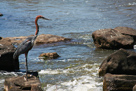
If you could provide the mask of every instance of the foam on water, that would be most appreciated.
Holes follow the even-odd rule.
[[[61,85],[64,85],[64,86],[69,86],[70,88],[73,89],[74,91],[86,91],[93,88],[97,88],[97,86],[102,85],[102,83],[97,83],[95,82],[95,79],[90,76],[82,76],[77,78],[74,78],[74,80],[71,81],[71,80],[67,82],[61,83]],[[83,89],[85,89],[83,90]],[[85,90],[86,89],[86,90]]]
[[[15,76],[24,75],[26,73],[20,72],[8,72],[4,71],[3,73],[1,70],[0,75],[3,76]]]
[[[102,82],[96,82],[95,79],[90,76],[80,76],[82,77],[75,78],[69,81],[63,82],[56,85],[54,85],[48,84],[47,87],[43,88],[46,89],[46,91],[57,91],[55,90],[60,91],[102,91]]]
[[[57,74],[62,73],[62,70],[54,70],[48,69],[46,70],[42,70],[38,73],[41,75],[42,74]]]
[[[132,6],[136,5],[136,2],[131,2],[133,3],[128,3],[128,5],[132,5]]]
[[[68,80],[61,81],[61,80],[59,81],[55,84],[51,84],[45,83],[47,84],[45,88],[44,86],[44,90],[49,91],[102,91],[102,78],[100,78],[98,77],[98,73],[97,73],[99,68],[98,67],[99,64],[96,63],[92,64],[85,64],[81,66],[78,66],[66,69],[53,69],[55,70],[51,69],[42,70],[38,73],[41,75],[58,75],[56,74],[60,75],[59,74],[75,75],[77,73],[82,71],[84,73],[80,75],[82,76],[77,76],[73,77],[75,76],[72,77]]]
[[[0,79],[0,85],[2,82],[3,84],[5,80],[4,79]]]

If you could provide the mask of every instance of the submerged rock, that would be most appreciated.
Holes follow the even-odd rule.
[[[5,38],[1,38],[0,41],[0,70],[12,71],[19,70],[19,63],[18,59],[14,60],[13,61],[13,56],[15,49],[10,40],[11,39]]]
[[[112,49],[120,49],[118,48],[132,49],[136,41],[135,38],[136,40],[136,30],[131,28],[125,27],[117,27],[113,29],[104,29],[98,30],[92,33],[92,38],[93,36],[94,43],[97,48]]]
[[[100,66],[99,71],[99,75],[101,76],[105,76],[103,75],[107,73],[116,74],[125,74],[132,75],[136,75],[136,53],[131,51],[128,51],[124,49],[121,49],[117,51],[112,54],[105,59]]]
[[[45,60],[50,59],[55,59],[59,57],[61,57],[55,52],[51,53],[43,53],[39,55],[39,58],[41,58]]]
[[[103,91],[133,91],[131,90],[136,91],[132,89],[134,88],[133,87],[136,83],[136,75],[117,75],[107,74],[104,76],[103,85]]]

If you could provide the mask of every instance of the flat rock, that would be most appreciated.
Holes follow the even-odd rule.
[[[97,48],[110,49],[120,49],[118,48],[132,49],[136,41],[135,39],[136,37],[136,30],[131,28],[125,27],[117,27],[113,29],[104,29],[98,30],[93,32],[92,35],[94,42],[94,43]]]
[[[36,40],[36,44],[40,44],[49,43],[61,42],[61,41],[65,42],[66,41],[70,41],[72,39],[68,38],[65,38],[60,36],[48,34],[42,34],[38,36]]]
[[[45,60],[48,59],[55,59],[59,57],[61,57],[55,52],[51,52],[53,53],[43,53],[39,55],[39,58],[41,58]]]
[[[5,91],[43,91],[41,88],[41,84],[39,80],[39,78],[36,78],[38,77],[28,75],[28,80],[27,82],[24,78],[25,76],[12,77],[5,79],[4,88]]]
[[[132,75],[136,75],[136,53],[131,51],[128,51],[124,49],[121,49],[117,51],[112,54],[105,59],[100,66],[99,71],[99,76],[105,76],[103,75],[107,73],[116,74],[125,74]]]
[[[64,42],[69,41],[72,39],[62,37],[60,36],[48,34],[40,34],[42,35],[38,35],[37,39],[35,40],[35,44],[47,44],[49,43],[62,42],[60,41]],[[23,41],[28,37],[33,36],[34,35],[29,35],[31,36],[27,36],[13,37],[8,37],[11,41],[13,43],[18,43],[19,44]]]
[[[132,87],[136,84],[136,75],[119,75],[107,74],[104,76],[103,85],[103,91],[133,91],[131,90],[135,91],[132,89],[136,89]]]

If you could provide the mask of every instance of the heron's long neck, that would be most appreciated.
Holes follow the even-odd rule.
[[[39,27],[37,23],[38,22],[38,18],[35,19],[36,30],[35,35],[38,35],[39,29]]]

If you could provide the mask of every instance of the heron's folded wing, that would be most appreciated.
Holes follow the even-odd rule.
[[[17,48],[13,56],[13,58],[15,58],[19,56],[21,54],[23,54],[27,52],[31,49],[33,45],[31,41],[27,39],[21,43]]]

